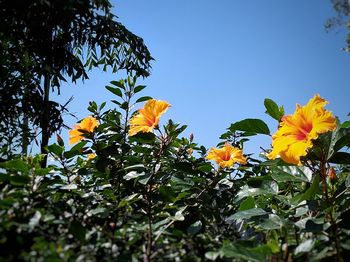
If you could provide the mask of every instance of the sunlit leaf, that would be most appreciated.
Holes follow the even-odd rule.
[[[251,208],[253,209],[243,210],[245,211],[240,211],[230,216],[229,219],[230,220],[248,219],[252,217],[265,215],[268,214],[266,211],[260,208]]]
[[[283,115],[283,114],[280,110],[278,106],[273,100],[266,98],[264,101],[264,103],[266,110],[265,114],[266,113],[275,119],[279,121]]]
[[[259,119],[246,119],[232,124],[229,129],[233,132],[236,131],[243,131],[255,133],[260,134],[264,134],[269,135],[270,133],[270,131],[266,123]]]

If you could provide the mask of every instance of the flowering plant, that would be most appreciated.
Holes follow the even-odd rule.
[[[144,86],[136,85],[136,77],[130,77],[125,80],[114,81],[106,88],[116,97],[112,102],[118,106],[105,110],[106,102],[99,105],[92,101],[88,108],[92,116],[85,118],[69,132],[69,143],[74,145],[70,148],[66,147],[63,139],[59,135],[57,142],[48,146],[49,156],[55,160],[46,168],[40,168],[42,154],[31,157],[20,157],[1,163],[0,186],[0,258],[6,260],[40,260],[115,261],[293,261],[345,261],[350,252],[349,218],[350,184],[350,154],[346,151],[350,146],[350,130],[348,122],[340,124],[329,110],[323,109],[327,102],[317,94],[304,106],[298,106],[294,114],[285,116],[283,108],[270,99],[265,99],[266,113],[280,122],[276,133],[272,135],[266,123],[259,119],[246,119],[233,123],[221,137],[222,142],[208,150],[194,142],[194,134],[182,135],[186,127],[161,117],[170,106],[167,102],[146,97],[137,97]],[[259,134],[271,139],[272,149],[264,149],[259,159],[242,149],[253,135]],[[143,107],[133,113],[133,107],[144,102]]]

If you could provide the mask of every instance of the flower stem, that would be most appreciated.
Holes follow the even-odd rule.
[[[323,192],[326,200],[327,206],[331,208],[328,212],[328,216],[330,220],[331,224],[332,232],[335,242],[336,254],[336,261],[338,262],[343,261],[340,254],[340,246],[338,237],[337,232],[338,230],[337,225],[333,217],[333,207],[328,194],[328,188],[326,179],[327,177],[327,169],[326,164],[327,162],[323,159],[320,164],[320,175],[323,187]]]

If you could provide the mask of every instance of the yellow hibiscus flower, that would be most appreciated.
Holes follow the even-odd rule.
[[[328,102],[317,94],[304,106],[297,105],[296,110],[293,115],[287,115],[282,118],[278,131],[272,136],[272,150],[268,155],[268,159],[274,159],[279,155],[285,162],[300,165],[301,166],[300,157],[307,155],[307,150],[313,146],[312,140],[316,139],[319,135],[335,129],[336,127],[336,120],[330,111],[324,109],[324,107]]]
[[[213,160],[222,168],[228,167],[228,168],[233,166],[235,164],[233,163],[247,164],[246,159],[243,155],[243,153],[241,149],[231,146],[227,141],[224,146],[225,147],[219,148],[212,148],[210,149],[206,158],[208,160]]]
[[[97,126],[98,126],[98,122],[97,119],[91,116],[85,118],[71,130],[69,132],[69,144],[73,144],[78,142],[82,140],[84,137],[83,138],[83,133],[79,130],[83,130],[87,132],[92,133]]]
[[[144,107],[145,108],[140,109],[137,114],[133,116],[130,120],[130,123],[129,136],[132,136],[140,132],[152,132],[154,128],[158,125],[160,118],[167,110],[170,106],[170,104],[165,101],[152,99],[147,101]]]

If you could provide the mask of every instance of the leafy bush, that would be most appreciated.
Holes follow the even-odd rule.
[[[307,141],[302,153],[293,158],[298,163],[288,163],[286,148],[276,153],[279,133],[273,135],[273,150],[262,153],[260,160],[244,154],[244,145],[252,135],[271,135],[268,126],[260,119],[246,119],[232,124],[222,136],[217,148],[211,148],[212,157],[207,156],[208,150],[193,141],[193,137],[180,137],[186,127],[169,120],[163,127],[158,126],[159,117],[169,108],[163,104],[161,109],[148,108],[131,113],[133,106],[146,101],[157,101],[147,97],[137,97],[144,87],[136,84],[136,78],[130,77],[124,80],[114,81],[106,88],[117,98],[113,101],[119,109],[104,110],[106,103],[99,105],[90,101],[89,109],[91,117],[77,125],[70,134],[76,138],[70,141],[76,144],[69,150],[59,136],[56,143],[48,146],[49,155],[56,160],[46,168],[40,168],[42,155],[14,158],[1,164],[0,187],[0,258],[5,261],[113,261],[210,261],[343,261],[350,253],[350,190],[349,172],[350,154],[346,152],[350,144],[350,134],[349,121],[342,124],[334,120],[334,128],[331,124],[328,130],[319,131]],[[280,122],[280,131],[287,122],[282,108],[270,99],[265,99],[265,106],[268,114]],[[316,112],[318,117],[329,112],[318,106]],[[318,120],[315,116],[311,119],[313,130],[320,122],[312,122]],[[130,117],[132,128],[138,127],[140,131],[130,132]],[[301,141],[288,144],[288,150]],[[207,157],[218,162],[213,164],[207,161]],[[282,134],[282,140],[292,134]],[[313,131],[303,129],[308,135]]]

